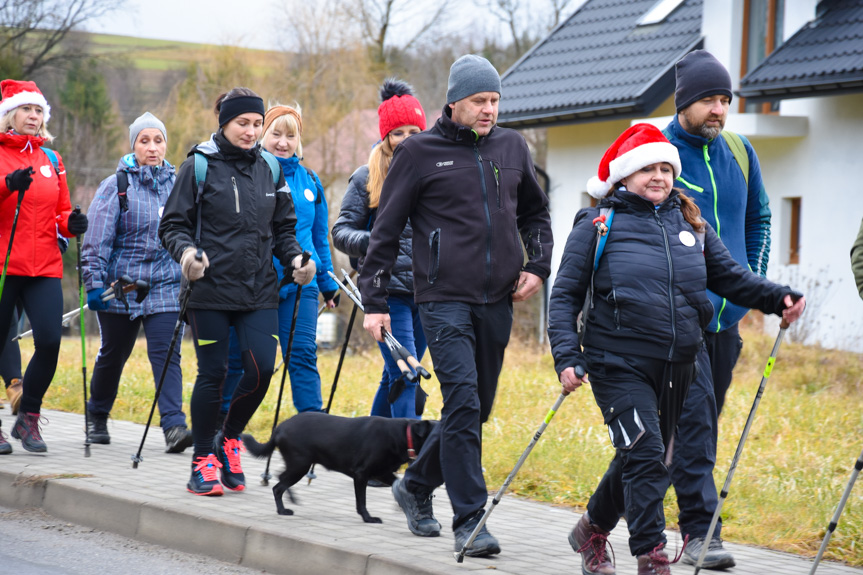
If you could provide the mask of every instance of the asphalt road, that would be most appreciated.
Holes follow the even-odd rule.
[[[264,572],[225,563],[201,556],[179,552],[163,547],[141,542],[59,520],[35,509],[18,510],[0,507],[0,575],[111,575],[258,575]]]

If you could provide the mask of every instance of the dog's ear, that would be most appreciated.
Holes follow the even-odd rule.
[[[439,422],[435,420],[422,420],[412,423],[412,433],[423,440],[427,439],[435,427]]]

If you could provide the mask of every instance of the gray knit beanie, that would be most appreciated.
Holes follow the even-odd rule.
[[[152,128],[160,130],[166,142],[167,142],[167,138],[166,129],[162,121],[149,112],[146,112],[140,116],[129,126],[130,136],[130,148],[134,151],[134,145],[140,132],[145,129]]]
[[[480,92],[492,92],[501,93],[501,81],[498,72],[488,60],[479,56],[469,54],[461,57],[453,63],[450,70],[446,100],[448,104],[458,101]]]
[[[713,55],[704,50],[695,50],[683,57],[676,65],[675,69],[676,77],[675,106],[678,113],[696,101],[708,96],[723,95],[733,98],[731,79],[728,71]]]

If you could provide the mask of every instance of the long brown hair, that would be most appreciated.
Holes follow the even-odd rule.
[[[681,211],[685,219],[692,227],[696,232],[700,232],[704,231],[706,225],[705,221],[701,216],[701,211],[697,204],[684,192],[678,188],[674,188],[678,191],[678,196],[681,203]]]
[[[388,134],[383,140],[374,146],[370,154],[368,163],[369,171],[369,175],[366,187],[369,197],[369,208],[377,208],[379,204],[382,187],[391,163],[393,154],[393,149],[390,143]]]

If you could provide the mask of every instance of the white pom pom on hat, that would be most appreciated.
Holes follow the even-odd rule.
[[[593,197],[599,199],[606,197],[614,184],[644,167],[655,163],[666,162],[672,166],[675,179],[681,174],[681,164],[677,148],[668,141],[659,129],[651,124],[639,123],[624,131],[606,151],[600,163],[597,175],[590,178],[587,183],[587,192]]]

